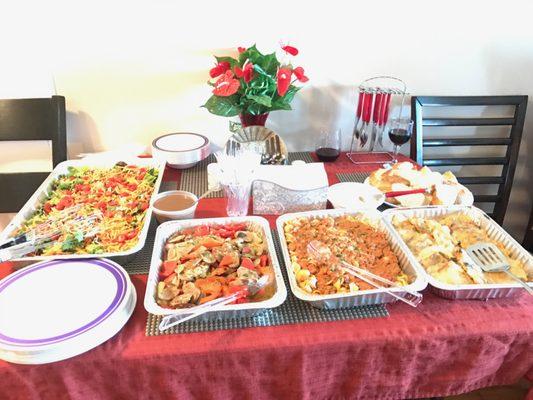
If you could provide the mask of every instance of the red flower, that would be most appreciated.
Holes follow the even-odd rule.
[[[304,69],[301,67],[296,67],[293,71],[294,74],[298,80],[299,81],[303,83],[307,82],[309,79],[306,75],[305,77]]]
[[[243,78],[246,83],[250,82],[253,78],[253,71],[254,71],[252,63],[247,63],[243,69],[237,66],[234,68],[234,72],[237,77],[239,78]]]
[[[238,52],[240,53],[244,53],[242,52],[246,51],[246,48],[242,47],[238,47]]]
[[[228,69],[215,83],[213,94],[219,96],[226,97],[235,94],[238,90],[240,86],[240,82],[233,77],[233,73]]]
[[[209,73],[211,77],[211,78],[215,78],[223,74],[228,70],[230,69],[230,63],[228,62],[222,61],[224,62],[219,62],[216,66],[211,69]]]
[[[238,78],[242,78],[244,76],[244,72],[243,71],[240,67],[236,66],[235,65],[234,70],[235,76]]]
[[[244,81],[247,83],[251,81],[253,78],[253,73],[254,71],[253,64],[250,62],[245,65],[243,72]]]
[[[298,49],[292,46],[286,45],[287,46],[282,46],[282,49],[287,53],[293,56],[299,55],[298,54]]]
[[[277,73],[277,92],[280,97],[283,97],[289,89],[292,73],[292,71],[288,68],[280,68]]]

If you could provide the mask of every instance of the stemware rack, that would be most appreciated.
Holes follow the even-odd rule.
[[[350,149],[347,155],[352,162],[358,164],[380,164],[393,161],[393,157],[390,152],[384,151],[373,151],[376,145],[383,147],[383,138],[391,110],[389,109],[393,96],[401,96],[398,118],[401,118],[404,106],[405,99],[408,94],[405,82],[398,78],[390,76],[377,76],[364,80],[358,87],[359,94],[354,127],[351,142]]]

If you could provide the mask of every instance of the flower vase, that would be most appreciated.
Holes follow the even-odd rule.
[[[247,114],[239,114],[239,117],[241,121],[242,127],[255,126],[265,126],[266,121],[269,115],[269,113],[266,113],[257,115]]]

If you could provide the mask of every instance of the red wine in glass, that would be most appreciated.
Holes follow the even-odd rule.
[[[340,154],[340,150],[333,148],[325,147],[324,147],[316,149],[317,158],[318,157],[320,161],[325,162],[330,162],[334,161],[338,158]]]
[[[411,134],[410,130],[401,128],[395,128],[389,130],[389,137],[392,142],[397,145],[400,146],[406,143],[410,140]]]
[[[396,163],[398,160],[398,154],[401,146],[409,141],[411,137],[412,132],[413,122],[409,120],[403,119],[394,120],[390,126],[394,127],[389,130],[389,136],[390,140],[394,143],[393,158],[393,163]]]

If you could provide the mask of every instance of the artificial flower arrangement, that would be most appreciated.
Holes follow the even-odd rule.
[[[212,114],[229,117],[239,115],[244,126],[251,125],[246,117],[255,116],[255,124],[263,124],[269,112],[277,110],[291,110],[290,104],[300,87],[293,85],[298,81],[305,84],[308,80],[302,67],[293,68],[290,63],[279,63],[275,53],[263,55],[254,45],[248,48],[239,47],[237,59],[229,56],[219,57],[215,56],[217,64],[210,71],[210,76],[212,80],[208,82],[213,88],[212,95],[204,106]],[[286,45],[281,47],[285,53],[291,56],[295,56],[299,53],[295,47]]]

